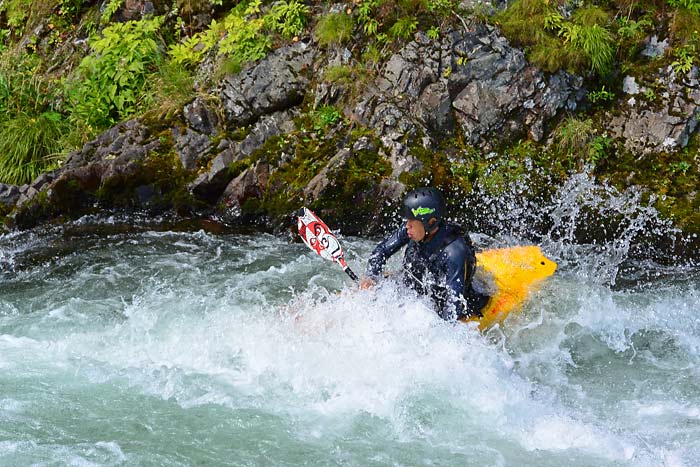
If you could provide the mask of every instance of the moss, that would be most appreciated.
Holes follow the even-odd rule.
[[[360,138],[367,138],[368,131],[350,131],[345,122],[336,118],[328,119],[328,112],[312,112],[304,113],[297,121],[297,132],[268,139],[264,146],[249,158],[232,165],[231,170],[239,173],[258,162],[267,163],[276,168],[270,173],[267,187],[259,199],[249,199],[244,201],[242,208],[244,218],[265,216],[282,220],[306,203],[335,226],[346,231],[357,230],[365,221],[369,222],[376,207],[377,190],[380,180],[390,175],[391,168],[388,162],[373,149],[355,151],[343,165],[330,175],[331,183],[323,190],[318,199],[311,200],[305,199],[304,191],[314,177],[322,171],[342,147],[351,147]],[[376,140],[368,146],[380,147],[380,142]]]

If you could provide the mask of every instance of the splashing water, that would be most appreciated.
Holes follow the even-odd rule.
[[[371,291],[357,291],[340,269],[310,253],[304,245],[266,234],[179,232],[146,225],[127,227],[117,219],[89,221],[0,236],[0,465],[293,465],[694,466],[700,453],[700,324],[697,268],[691,264],[676,266],[633,257],[634,243],[654,229],[665,235],[658,216],[633,194],[620,194],[580,177],[550,199],[540,242],[561,268],[521,311],[483,336],[472,326],[442,322],[426,302],[389,280]],[[351,268],[361,272],[374,241],[341,237]],[[618,227],[582,244],[582,226],[597,218],[595,213],[616,213]],[[481,247],[516,243],[524,211],[514,210],[513,229],[499,236],[474,235]],[[401,260],[393,258],[388,267],[396,269]]]

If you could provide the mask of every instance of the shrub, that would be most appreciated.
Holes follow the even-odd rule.
[[[90,38],[92,53],[83,59],[78,70],[79,81],[69,89],[70,99],[73,105],[72,118],[81,120],[94,129],[103,129],[148,107],[150,103],[144,102],[145,92],[150,78],[155,71],[161,58],[160,49],[156,40],[156,34],[162,23],[162,17],[150,20],[132,21],[124,23],[115,23],[104,29],[101,37]]]
[[[266,18],[268,22],[270,29],[278,32],[288,39],[302,33],[307,22],[307,16],[310,10],[308,6],[296,0],[282,0],[274,4]]]
[[[259,17],[261,0],[252,0],[248,2],[241,2],[225,17],[223,23],[212,21],[207,30],[187,38],[184,42],[171,46],[168,54],[176,64],[190,66],[198,64],[205,55],[216,48],[219,54],[229,58],[238,64],[250,61],[256,61],[264,57],[272,47],[271,40],[264,33],[265,23],[271,21]]]

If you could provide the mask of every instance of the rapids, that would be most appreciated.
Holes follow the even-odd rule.
[[[482,335],[472,326],[442,322],[426,302],[389,280],[370,291],[358,291],[341,270],[287,237],[256,233],[189,230],[132,218],[84,218],[74,223],[0,235],[0,465],[123,465],[580,466],[695,466],[700,456],[700,273],[694,261],[669,254],[643,255],[646,237],[675,234],[637,195],[597,187],[584,177],[562,188],[543,208],[549,215],[537,234],[528,228],[531,207],[517,205],[517,191],[502,204],[501,234],[474,233],[473,238],[480,248],[536,241],[561,266],[553,278],[530,300],[524,310]],[[351,268],[360,273],[376,239],[339,236]],[[585,238],[591,222],[598,223],[594,238]],[[393,257],[389,268],[398,268],[399,260]]]

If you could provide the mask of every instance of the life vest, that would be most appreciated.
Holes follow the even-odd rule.
[[[484,301],[481,296],[477,297],[471,285],[476,268],[476,258],[471,240],[459,227],[449,224],[445,224],[440,228],[445,230],[439,239],[437,244],[429,255],[424,254],[425,247],[417,242],[409,242],[404,257],[404,283],[421,294],[429,294],[438,308],[444,306],[446,300],[447,288],[444,284],[438,283],[446,272],[440,269],[443,263],[440,258],[446,248],[455,241],[462,238],[465,244],[466,250],[464,261],[464,272],[462,296],[466,299],[469,314],[477,314],[486,302],[488,297]],[[431,281],[428,277],[433,276]]]

